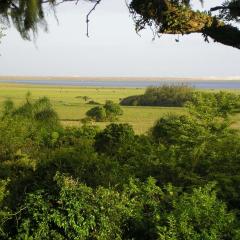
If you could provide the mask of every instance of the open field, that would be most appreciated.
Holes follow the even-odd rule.
[[[96,102],[103,103],[107,100],[111,100],[118,103],[120,99],[132,95],[142,94],[145,90],[144,88],[102,88],[80,87],[71,87],[43,86],[15,84],[8,84],[0,83],[0,105],[8,98],[12,99],[17,105],[24,101],[27,92],[31,92],[32,99],[36,99],[40,97],[47,96],[51,101],[54,107],[57,111],[63,124],[65,125],[78,126],[80,125],[80,120],[85,117],[85,112],[93,106],[86,103],[86,102],[83,98],[84,96],[90,98],[86,101],[92,100]],[[123,107],[124,114],[118,121],[122,123],[128,123],[132,125],[136,133],[145,133],[154,123],[158,119],[165,114],[172,113],[184,113],[184,108],[146,107],[135,106],[133,107]],[[233,118],[235,122],[233,126],[236,127],[240,127],[240,114],[235,114]],[[103,123],[96,123],[96,125],[103,127],[110,123],[105,122]]]

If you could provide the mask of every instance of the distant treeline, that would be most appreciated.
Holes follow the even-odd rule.
[[[143,95],[130,96],[121,100],[120,104],[127,106],[157,106],[176,107],[180,107],[184,106],[188,102],[193,102],[198,101],[202,98],[207,98],[211,99],[211,102],[215,102],[220,100],[225,102],[225,104],[238,105],[240,99],[239,95],[233,93],[223,92],[214,93],[212,92],[198,92],[192,87],[188,85],[184,84],[178,85],[175,84],[171,85],[164,85],[157,87],[148,87]]]

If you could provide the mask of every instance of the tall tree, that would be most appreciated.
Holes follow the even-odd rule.
[[[140,31],[147,26],[151,27],[156,35],[163,34],[182,34],[201,33],[206,41],[210,38],[219,43],[240,49],[240,32],[238,24],[240,19],[240,0],[227,0],[218,6],[212,7],[209,11],[195,10],[191,3],[194,1],[188,0],[131,0],[129,4],[129,10],[132,15],[136,25],[136,31]],[[58,5],[65,2],[74,2],[78,4],[79,0],[1,0],[0,5],[0,16],[5,22],[5,24],[9,23],[9,19],[11,18],[14,24],[24,39],[29,39],[29,31],[32,30],[35,34],[40,25],[46,27],[47,24],[44,17],[44,5],[47,5],[54,9]],[[93,7],[87,17],[87,22],[88,24],[90,14],[102,0],[86,0],[93,3]]]

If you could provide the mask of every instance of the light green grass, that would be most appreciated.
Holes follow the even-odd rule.
[[[165,114],[176,112],[180,113],[184,110],[180,108],[171,108],[149,107],[123,107],[124,115],[119,118],[118,122],[121,123],[128,123],[132,125],[136,133],[141,134],[139,133],[144,133],[151,127],[152,127],[155,121]],[[91,107],[82,105],[78,107],[69,107],[68,109],[58,106],[57,110],[62,120],[64,125],[78,126],[79,125],[79,121],[80,119],[85,117],[85,112]],[[95,123],[93,124],[97,125],[101,127],[104,127],[110,123],[108,122],[103,122],[99,123]]]
[[[86,104],[86,102],[80,97],[87,96],[91,99],[102,104],[107,100],[111,100],[118,103],[123,98],[134,95],[143,94],[145,90],[144,88],[124,88],[78,87],[41,86],[32,85],[10,84],[0,83],[0,105],[8,98],[12,99],[17,105],[22,103],[24,100],[27,92],[31,92],[31,97],[33,100],[41,97],[46,96],[50,99],[62,122],[66,126],[80,126],[80,120],[85,117],[86,111],[90,109],[93,105]],[[122,107],[124,112],[123,116],[121,116],[118,122],[123,123],[128,123],[132,125],[136,133],[140,134],[145,132],[152,127],[155,121],[165,114],[172,113],[178,113],[180,114],[185,112],[183,108],[153,107],[148,107],[135,106],[131,107]],[[240,127],[240,113],[233,116],[235,121],[234,127]],[[106,122],[102,123],[93,123],[101,127],[106,126],[110,122]]]

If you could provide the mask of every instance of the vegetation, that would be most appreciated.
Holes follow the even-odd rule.
[[[103,121],[116,121],[120,115],[121,116],[123,113],[123,111],[120,106],[112,101],[107,100],[104,106],[97,106],[92,108],[86,112],[86,114],[88,118],[98,122]]]
[[[239,22],[240,10],[239,0],[230,0],[224,1],[218,6],[212,8],[207,11],[200,9],[195,9],[192,5],[193,1],[169,0],[131,0],[129,4],[129,10],[132,15],[136,25],[136,31],[139,31],[148,26],[153,30],[155,36],[162,34],[182,34],[201,33],[206,41],[210,38],[220,43],[240,49],[240,32],[237,23]],[[55,0],[2,0],[0,4],[0,16],[4,19],[6,24],[9,24],[10,18],[15,26],[24,39],[30,39],[30,31],[36,34],[39,26],[44,26],[47,30],[47,24],[45,19],[46,11],[48,11],[49,7],[55,11],[56,6],[65,2],[73,2],[78,3],[78,0],[65,0],[61,1]],[[101,3],[101,0],[87,0],[94,4],[87,17],[87,25],[89,22],[89,15],[96,9],[97,5]]]
[[[229,239],[238,240],[240,236],[240,197],[239,190],[240,178],[239,174],[240,170],[239,158],[240,154],[240,132],[229,127],[229,117],[232,113],[235,105],[228,108],[224,107],[226,92],[221,92],[218,102],[212,95],[194,95],[194,100],[187,106],[188,114],[172,114],[161,117],[146,135],[136,135],[130,124],[111,124],[102,130],[94,126],[72,127],[64,128],[50,102],[46,97],[34,100],[29,93],[25,98],[25,102],[17,106],[10,100],[5,101],[1,114],[0,125],[0,239],[7,239],[149,239]]]

